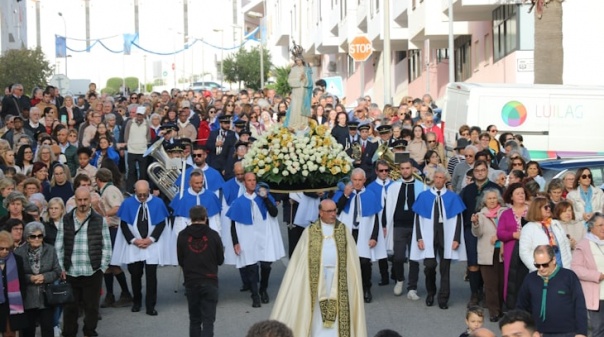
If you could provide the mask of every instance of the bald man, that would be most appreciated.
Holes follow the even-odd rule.
[[[486,328],[479,328],[470,333],[469,337],[496,337],[496,336],[493,332]]]
[[[157,264],[164,264],[167,252],[164,248],[170,237],[170,231],[166,229],[165,222],[169,214],[164,202],[159,198],[154,197],[150,192],[149,182],[140,180],[135,183],[134,190],[135,194],[123,202],[116,215],[120,218],[120,226],[121,236],[119,232],[116,240],[112,263],[116,265],[127,264],[131,277],[133,296],[132,312],[140,312],[142,301],[142,277],[144,272],[146,278],[146,315],[154,316],[159,315],[155,309],[157,297]]]

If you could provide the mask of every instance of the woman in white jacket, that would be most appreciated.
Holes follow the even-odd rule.
[[[568,193],[567,200],[571,201],[573,204],[576,220],[585,221],[589,220],[594,212],[604,212],[604,192],[593,185],[593,177],[589,168],[585,167],[577,170],[574,183],[574,189]]]
[[[537,197],[531,202],[526,219],[529,221],[522,229],[519,242],[519,254],[522,261],[529,271],[535,271],[533,253],[534,249],[540,245],[550,245],[554,247],[557,265],[561,266],[567,269],[571,269],[571,262],[572,258],[570,241],[558,220],[552,220],[552,212],[548,200],[543,197]]]

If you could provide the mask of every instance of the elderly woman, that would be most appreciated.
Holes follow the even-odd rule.
[[[478,238],[477,248],[478,256],[478,262],[484,283],[484,289],[486,297],[486,305],[489,311],[491,322],[497,322],[502,315],[504,270],[503,263],[503,245],[497,236],[497,227],[502,213],[507,209],[501,196],[500,192],[496,189],[488,189],[482,192],[477,208],[480,208],[479,212],[472,216],[472,234]]]
[[[571,244],[571,248],[573,251],[576,247],[577,243],[581,241],[586,235],[586,228],[583,221],[576,220],[572,203],[564,200],[558,203],[555,207],[553,211],[553,218],[559,221],[561,226],[567,234]]]
[[[535,248],[540,245],[549,245],[554,247],[557,265],[570,270],[571,258],[571,244],[564,230],[558,220],[553,220],[550,206],[547,199],[543,197],[537,197],[531,202],[527,216],[528,223],[522,228],[519,243],[519,251],[520,257],[525,266],[531,271],[535,271],[533,253]]]
[[[10,233],[14,244],[14,248],[21,246],[24,242],[23,237],[24,225],[23,221],[18,219],[8,219],[5,223],[3,229],[4,230]]]
[[[8,219],[18,219],[26,223],[33,221],[33,218],[27,214],[24,210],[25,206],[28,204],[28,200],[26,198],[22,193],[18,192],[11,192],[3,201],[4,207],[8,210],[8,214],[1,218],[0,219],[0,224],[5,224]]]
[[[507,178],[505,171],[499,170],[491,170],[488,174],[488,176],[489,180],[495,183],[503,189],[505,189]]]
[[[562,175],[562,179],[564,187],[562,195],[562,198],[567,198],[568,193],[574,189],[574,185],[576,178],[576,173],[571,171],[567,171]]]
[[[567,199],[573,203],[576,219],[586,221],[591,218],[594,212],[603,212],[604,208],[604,193],[601,189],[594,186],[592,173],[590,169],[586,167],[577,170],[574,185],[573,184],[574,189],[567,194]]]
[[[48,201],[48,210],[45,219],[44,223],[45,229],[45,233],[44,242],[54,246],[56,238],[58,232],[62,227],[63,216],[65,215],[65,205],[62,199],[58,197],[54,197]]]
[[[556,178],[551,180],[547,185],[546,192],[551,208],[554,209],[557,204],[564,200],[562,196],[564,188],[562,180]]]
[[[8,214],[8,210],[3,205],[3,201],[9,194],[15,190],[15,184],[13,180],[8,178],[2,178],[4,179],[0,179],[0,218],[5,216]]]
[[[528,270],[521,262],[518,253],[518,243],[521,233],[521,229],[526,223],[525,217],[528,209],[526,201],[527,199],[527,191],[521,183],[513,183],[506,190],[503,197],[504,202],[510,207],[503,212],[499,218],[497,229],[497,235],[499,240],[503,243],[504,281],[503,297],[508,308],[514,308],[518,291]]]
[[[44,291],[47,285],[58,280],[62,273],[54,247],[51,245],[44,243],[45,229],[43,224],[39,222],[31,222],[26,225],[24,232],[27,242],[23,245],[15,250],[15,254],[21,257],[25,263],[23,270],[26,281],[26,295],[24,303],[24,307],[26,315],[31,323],[23,331],[25,337],[35,337],[36,325],[32,322],[39,322],[42,337],[54,337],[54,307],[45,304]]]
[[[50,183],[50,188],[46,191],[44,191],[44,195],[47,201],[55,197],[59,197],[65,202],[74,195],[74,190],[71,181],[70,171],[65,164],[55,164],[52,169],[53,173]]]
[[[573,255],[571,267],[580,280],[588,311],[590,328],[593,337],[600,337],[604,336],[604,306],[604,292],[600,292],[604,278],[604,254],[602,253],[604,248],[604,214],[597,212],[587,222],[589,232],[586,237],[579,242]]]
[[[29,205],[24,209],[30,214],[35,217],[32,213],[35,209],[38,214],[38,219],[36,219],[36,221],[40,221],[40,217],[46,216],[47,208],[48,204],[43,194],[39,193],[36,193],[28,197]],[[34,208],[30,207],[32,206],[36,207]]]
[[[26,285],[26,280],[23,271],[24,270],[23,259],[19,256],[13,253],[14,243],[11,234],[5,231],[0,231],[0,270],[1,274],[0,295],[0,331],[4,337],[12,337],[17,336],[15,332],[26,328],[28,324],[24,309],[24,301]]]

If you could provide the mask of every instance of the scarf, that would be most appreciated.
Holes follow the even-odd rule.
[[[11,315],[24,313],[23,299],[21,294],[16,259],[11,251],[8,256],[2,260],[5,266],[6,279],[8,300],[10,312]],[[4,283],[0,281],[0,303],[5,303],[7,299],[4,294]]]
[[[40,272],[40,263],[42,248],[42,246],[39,247],[32,250],[31,245],[28,250],[28,260],[33,272],[33,274],[39,274]]]
[[[551,275],[544,277],[540,277],[542,278],[544,283],[543,286],[541,303],[540,314],[539,318],[540,317],[542,321],[545,321],[546,317],[546,310],[547,294],[549,281],[554,277],[555,277],[561,267],[560,266],[556,266],[556,268]]]
[[[604,240],[599,239],[597,236],[590,232],[591,233],[587,233],[586,238],[590,241],[594,243],[599,246],[604,246]]]
[[[583,188],[580,187],[578,188],[581,199],[584,201],[585,205],[585,213],[591,213],[593,210],[592,204],[591,202],[593,194],[592,186],[588,186],[588,188],[587,192],[584,192]]]
[[[541,221],[542,228],[547,236],[548,236],[550,246],[557,246],[557,244],[556,239],[553,232],[551,228],[551,223],[552,219],[548,217],[548,219]]]
[[[490,219],[494,219],[497,218],[499,211],[501,207],[500,205],[497,205],[497,207],[492,209],[487,209],[485,213],[482,214],[486,215],[484,216]]]

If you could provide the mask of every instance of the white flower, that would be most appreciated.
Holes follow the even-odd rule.
[[[279,173],[279,169],[275,167],[275,168],[272,169],[273,174],[278,174]]]
[[[323,173],[327,170],[326,169],[325,166],[320,166],[319,169],[320,172]]]
[[[265,162],[264,160],[260,160],[257,165],[259,166],[257,167],[263,167],[265,166]],[[263,175],[261,174],[259,173],[259,175]]]
[[[263,176],[265,174],[265,170],[264,169],[260,169],[259,171],[258,169],[257,176]]]
[[[286,170],[285,169],[282,173],[283,176],[285,177],[289,175],[289,172]]]
[[[303,170],[302,173],[303,176],[306,177],[308,176],[309,172],[307,170]]]

